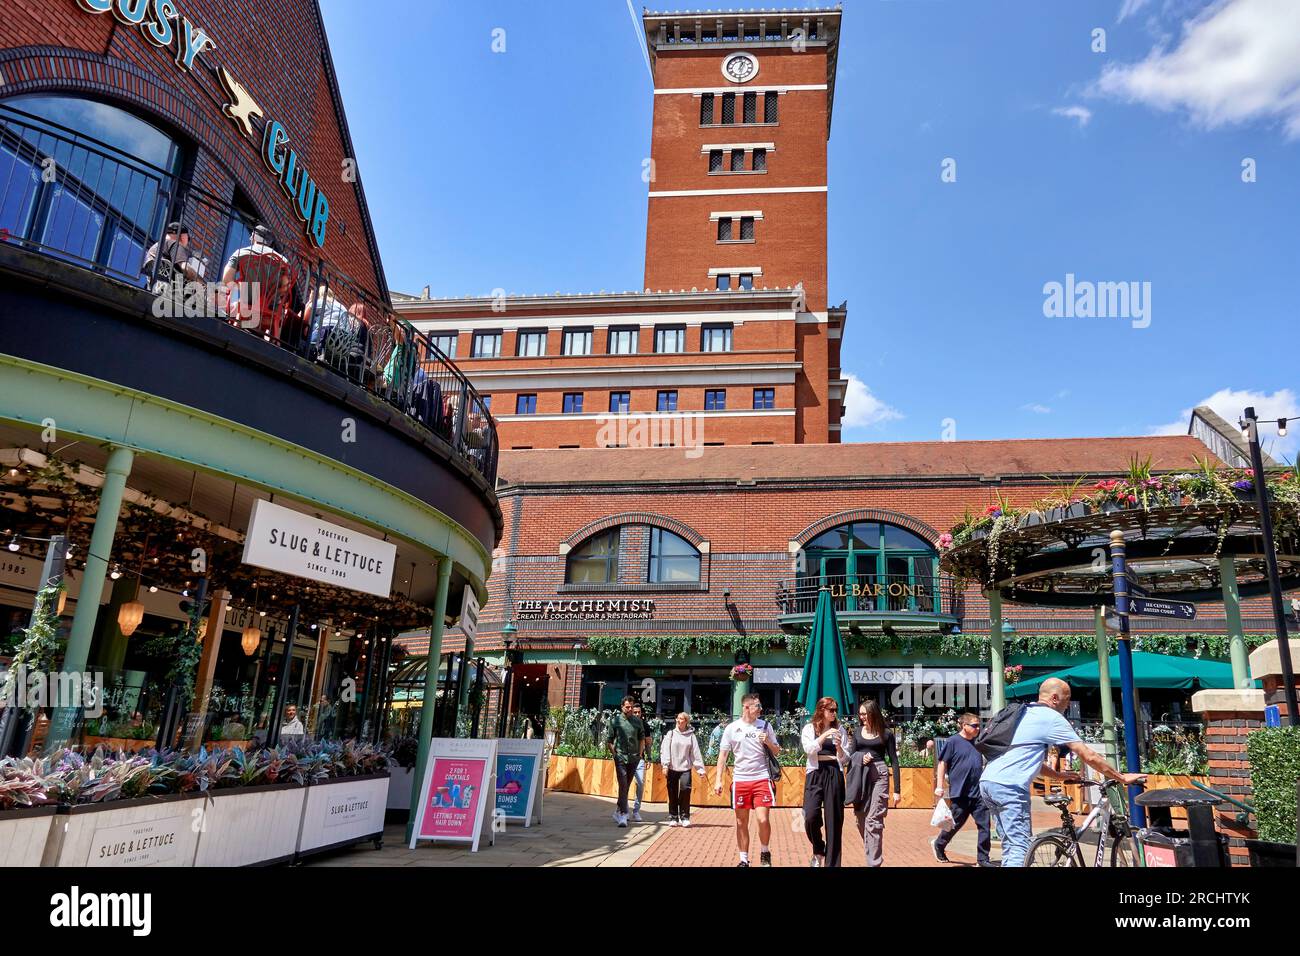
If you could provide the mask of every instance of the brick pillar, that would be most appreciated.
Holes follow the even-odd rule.
[[[1275,640],[1256,649],[1249,655],[1249,661],[1251,676],[1262,682],[1265,706],[1278,706],[1283,726],[1287,725],[1289,714],[1285,689],[1285,684],[1280,661],[1279,642]],[[1289,640],[1289,649],[1293,667],[1300,666],[1300,640]],[[1296,687],[1300,691],[1300,678],[1293,672],[1292,679]]]
[[[1202,690],[1193,695],[1192,707],[1204,720],[1209,763],[1209,785],[1247,804],[1253,802],[1249,766],[1246,755],[1246,738],[1249,733],[1263,724],[1264,692],[1257,690]],[[1229,836],[1229,852],[1233,866],[1248,866],[1248,852],[1243,841],[1258,836],[1254,830],[1238,824],[1235,818],[1240,809],[1230,804],[1224,804],[1216,808],[1216,820],[1220,831]]]
[[[569,707],[581,707],[581,694],[583,666],[578,664],[567,665],[565,681],[564,706]]]

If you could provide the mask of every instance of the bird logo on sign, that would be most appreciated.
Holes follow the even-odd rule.
[[[256,138],[252,125],[252,117],[264,118],[263,110],[240,83],[232,76],[224,66],[218,66],[219,78],[231,101],[222,107],[223,114],[235,122],[247,137]]]

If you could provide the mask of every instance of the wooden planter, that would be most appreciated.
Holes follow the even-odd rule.
[[[204,795],[187,793],[107,802],[61,808],[55,818],[42,860],[44,866],[142,867],[147,866],[186,867],[193,866],[203,818]]]
[[[33,867],[41,865],[46,843],[56,817],[56,805],[19,808],[7,811],[0,811],[0,867]]]
[[[295,854],[307,787],[270,783],[262,786],[228,788],[209,791],[201,819],[199,841],[194,866],[244,866],[276,863],[292,859]]]
[[[296,856],[300,857],[325,850],[346,846],[369,839],[374,841],[378,849],[382,844],[387,798],[391,780],[388,773],[339,778],[307,786],[298,838]]]
[[[615,798],[617,794],[617,780],[612,759],[605,759],[552,756],[548,768],[547,789]],[[931,809],[935,806],[934,787],[934,772],[932,768],[902,768],[899,809]],[[706,766],[707,776],[704,780],[692,772],[692,807],[730,807],[732,773],[730,768],[724,770],[722,794],[715,794],[713,788],[716,772],[716,763]],[[782,777],[775,789],[776,807],[802,807],[805,782],[805,768],[801,766],[782,767]],[[660,765],[651,763],[646,770],[646,802],[667,803],[667,781]]]

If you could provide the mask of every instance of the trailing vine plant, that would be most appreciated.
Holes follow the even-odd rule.
[[[44,585],[36,595],[32,624],[24,630],[24,637],[12,659],[0,698],[6,705],[12,704],[16,683],[22,671],[31,670],[51,673],[55,669],[60,651],[60,643],[58,633],[58,608],[60,597],[65,587],[63,582]]]

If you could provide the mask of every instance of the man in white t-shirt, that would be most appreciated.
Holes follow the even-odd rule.
[[[728,753],[734,753],[732,797],[736,820],[736,838],[741,867],[749,867],[749,817],[751,806],[757,810],[761,850],[760,863],[764,866],[772,866],[770,843],[771,827],[769,814],[774,802],[774,793],[768,771],[767,754],[779,755],[780,747],[775,733],[768,722],[761,719],[762,709],[758,694],[748,694],[743,697],[741,718],[728,725],[721,738],[714,792],[720,795]]]
[[[1106,777],[1129,786],[1146,780],[1143,774],[1118,772],[1083,742],[1063,715],[1069,706],[1072,691],[1066,682],[1052,677],[1041,684],[1037,703],[1025,707],[1008,749],[985,766],[979,784],[983,801],[995,818],[1002,843],[1001,866],[1022,867],[1032,836],[1030,788],[1033,780],[1040,774],[1051,779],[1078,782],[1081,775],[1071,771],[1057,771],[1045,762],[1049,747],[1064,747],[1076,755],[1081,762]]]

